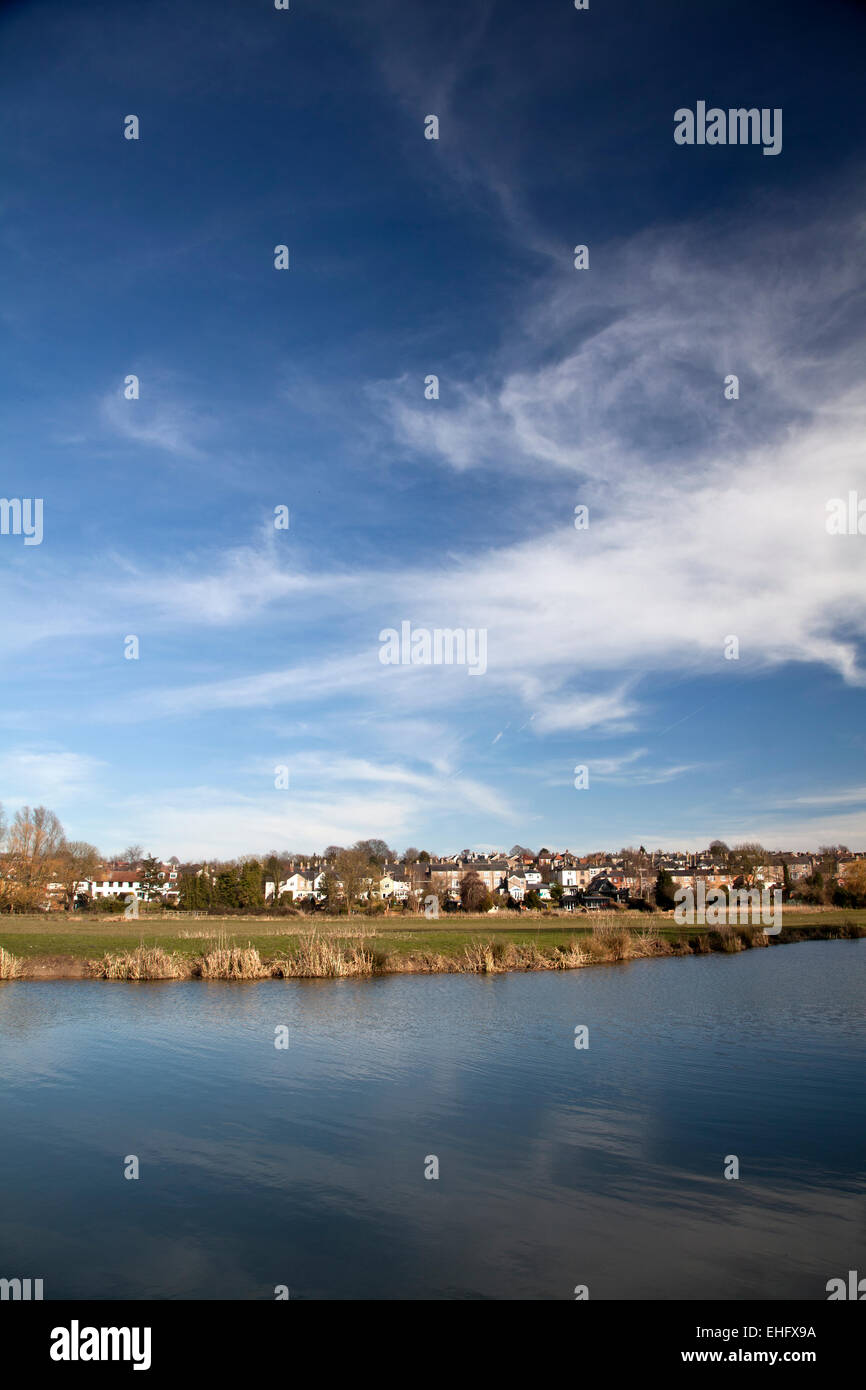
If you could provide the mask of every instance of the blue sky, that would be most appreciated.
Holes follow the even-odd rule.
[[[376,834],[398,848],[700,846],[715,836],[779,846],[866,845],[866,536],[827,534],[826,501],[866,491],[864,426],[863,9],[852,4],[653,4],[593,0],[585,13],[560,4],[292,3],[290,11],[226,0],[121,6],[19,2],[0,10],[2,430],[0,496],[44,499],[43,544],[0,534],[0,802],[49,804],[72,835],[111,851],[130,841],[179,857],[311,849]],[[698,103],[783,109],[783,152],[674,144],[674,111]],[[381,664],[379,632],[401,625],[486,630],[488,670]],[[575,244],[590,246],[590,269],[573,269]],[[290,246],[291,269],[274,270],[275,245]],[[127,114],[140,117],[140,140],[122,138]],[[129,373],[140,377],[140,400],[123,399]],[[424,400],[427,374],[440,377],[440,399]],[[426,115],[439,116],[440,140],[424,139]],[[290,507],[289,531],[272,526],[277,505]],[[727,374],[739,376],[740,399],[723,398]],[[589,528],[574,529],[575,505],[589,506]],[[589,768],[589,788],[574,789],[575,765]],[[129,634],[139,637],[139,660],[123,658]]]

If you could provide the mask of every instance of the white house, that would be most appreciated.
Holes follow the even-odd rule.
[[[145,891],[140,865],[120,863],[101,866],[92,880],[82,880],[76,884],[76,894],[86,894],[93,899],[134,896],[139,899],[145,899]],[[159,867],[159,883],[150,890],[150,898],[179,897],[177,868],[175,864],[165,863]]]
[[[324,877],[324,871],[306,871],[298,870],[289,875],[286,880],[280,882],[279,889],[279,895],[290,894],[293,900],[312,898],[320,901],[323,896],[322,885]],[[274,884],[270,880],[265,883],[265,899],[273,898],[274,890]]]
[[[385,873],[379,880],[379,894],[383,900],[391,899],[404,900],[409,896],[410,887],[409,883],[389,873]]]
[[[131,871],[127,877],[118,872],[116,876],[97,878],[77,884],[77,891],[86,892],[93,898],[105,898],[117,896],[127,896],[131,894],[137,897],[142,897],[142,884],[140,878]]]
[[[522,871],[516,871],[509,874],[507,880],[507,886],[510,896],[516,901],[522,901],[527,891],[526,874]]]

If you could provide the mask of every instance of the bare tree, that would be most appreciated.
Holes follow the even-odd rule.
[[[730,849],[728,864],[730,870],[737,876],[742,877],[744,884],[749,887],[753,886],[757,872],[765,862],[767,856],[764,848],[756,842],[746,842],[734,846]]]
[[[0,805],[0,910],[11,910],[12,904],[10,892],[9,865],[8,857],[5,853],[6,832],[7,828],[5,814],[1,803]]]
[[[367,856],[368,861],[382,866],[387,862],[393,861],[396,856],[394,852],[382,838],[373,838],[357,841],[354,847],[355,850],[362,852]]]
[[[643,848],[626,847],[621,850],[621,856],[626,871],[629,875],[638,879],[639,886],[637,896],[641,898],[648,896],[654,884],[655,877],[652,873],[651,858]]]
[[[60,847],[58,859],[58,881],[63,884],[66,910],[71,910],[74,906],[78,885],[93,878],[101,862],[101,855],[96,847],[84,841],[64,841]]]
[[[59,870],[60,852],[64,839],[63,828],[55,814],[43,806],[32,808],[25,806],[17,810],[7,834],[7,852],[3,873],[2,895],[10,907],[38,908],[43,905],[49,883],[56,878]]]
[[[479,912],[487,909],[491,902],[491,895],[485,886],[477,872],[471,870],[463,876],[460,891],[462,908],[468,912]]]
[[[348,910],[351,915],[352,904],[367,887],[373,877],[378,875],[378,868],[371,862],[366,850],[355,848],[339,851],[334,862],[334,869],[342,884]]]
[[[866,859],[857,859],[846,866],[844,873],[840,881],[840,886],[855,898],[866,903]]]
[[[817,855],[821,861],[829,866],[837,866],[840,856],[848,853],[845,847],[840,845],[823,845],[818,847]]]

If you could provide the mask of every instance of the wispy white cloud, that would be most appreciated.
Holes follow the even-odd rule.
[[[90,756],[60,749],[55,750],[20,748],[0,754],[0,786],[3,794],[0,798],[8,808],[26,804],[44,803],[57,807],[93,791],[105,766],[103,761]]]
[[[492,738],[515,700],[535,736],[632,732],[648,722],[643,675],[714,676],[719,686],[790,663],[823,664],[851,684],[864,683],[859,651],[866,636],[866,595],[861,538],[826,534],[827,498],[866,491],[866,392],[855,382],[858,337],[834,331],[862,272],[853,254],[863,234],[844,220],[837,225],[838,260],[829,255],[815,274],[796,273],[801,241],[754,230],[739,267],[735,238],[702,250],[696,235],[626,244],[611,256],[615,274],[549,288],[517,324],[500,373],[468,380],[427,411],[407,406],[399,384],[384,392],[384,427],[424,458],[462,471],[495,467],[557,482],[541,525],[514,544],[479,538],[470,550],[402,568],[329,566],[265,540],[216,553],[203,546],[161,569],[121,556],[108,586],[98,562],[77,575],[73,596],[61,584],[49,618],[32,567],[11,572],[4,641],[35,645],[49,635],[131,630],[149,618],[164,632],[211,628],[268,634],[270,640],[219,653],[220,677],[170,678],[163,663],[143,687],[100,710],[105,719],[187,718],[211,711],[315,709],[321,719],[341,708],[393,727],[410,723],[459,727],[462,714],[485,712]],[[405,619],[416,627],[483,628],[488,634],[488,673],[472,681],[458,668],[382,667],[378,632]],[[276,624],[296,621],[300,612],[306,628],[291,660],[268,660]],[[155,433],[182,453],[196,432],[170,422]],[[721,377],[734,369],[741,377],[741,400],[724,401]],[[658,763],[651,777],[668,781],[691,767],[686,761]],[[582,501],[591,508],[588,530],[575,530],[572,507]],[[783,259],[790,275],[762,276],[773,256]],[[395,774],[389,787],[430,791]],[[729,637],[739,640],[739,660],[725,660]]]
[[[132,443],[160,450],[180,458],[199,459],[203,456],[202,445],[214,433],[215,421],[199,412],[192,403],[178,398],[173,388],[167,387],[161,375],[144,375],[139,400],[126,400],[122,388],[108,393],[100,401],[100,416],[104,429]]]
[[[866,807],[866,785],[857,787],[841,788],[833,792],[817,794],[803,795],[786,800],[777,801],[777,806],[784,808],[795,808],[813,806],[838,806],[848,804],[854,804]]]
[[[361,587],[361,580],[351,575],[289,568],[281,558],[275,543],[269,539],[259,546],[241,546],[231,550],[215,567],[211,555],[185,554],[182,560],[160,572],[144,571],[127,556],[124,561],[126,578],[121,587],[126,603],[156,613],[160,621],[180,626],[192,622],[230,626],[253,620],[261,613],[279,603],[306,604],[315,596],[321,605],[327,600],[352,602],[352,590]]]
[[[289,758],[289,786],[285,789],[268,788],[260,793],[244,793],[231,786],[207,785],[170,790],[147,796],[121,796],[112,803],[111,821],[101,824],[97,813],[90,831],[106,843],[126,836],[145,841],[161,854],[177,853],[180,857],[233,856],[240,852],[263,853],[272,848],[311,850],[329,843],[350,844],[375,832],[397,847],[404,846],[423,820],[452,817],[455,802],[473,809],[494,822],[517,825],[523,818],[511,799],[477,779],[456,772],[435,772],[334,753],[301,753]],[[271,767],[260,767],[263,784],[271,778]]]
[[[599,757],[592,752],[579,752],[579,763],[587,767],[591,786],[603,783],[633,787],[659,785],[670,782],[698,769],[701,763],[661,764],[653,761],[642,763],[649,753],[648,748],[639,748],[624,753]],[[546,780],[550,786],[571,786],[571,774],[560,767],[551,767]]]
[[[769,850],[782,850],[794,847],[815,849],[821,845],[843,843],[853,850],[866,850],[866,826],[862,813],[819,817],[799,816],[781,816],[757,810],[745,803],[738,813],[722,812],[716,817],[696,816],[691,822],[647,816],[642,825],[634,827],[629,837],[632,841],[638,838],[649,848],[676,848],[695,850],[706,847],[713,838],[720,838],[727,843],[759,843]]]
[[[540,734],[564,730],[577,731],[601,728],[606,728],[613,732],[623,732],[634,727],[633,720],[638,710],[638,704],[627,697],[624,686],[601,694],[566,696],[559,698],[543,698],[537,702],[539,707],[534,713],[534,731]]]

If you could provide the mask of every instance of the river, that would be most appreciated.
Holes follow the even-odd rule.
[[[0,1175],[5,1205],[0,1237],[0,1277],[42,1278],[47,1298],[273,1299],[279,1285],[294,1299],[572,1299],[579,1285],[594,1299],[824,1299],[826,1280],[862,1266],[866,1202],[866,941],[838,941],[548,973],[235,983],[14,982],[0,985]],[[725,1179],[731,1156],[739,1161],[739,1178]],[[588,1028],[588,1047],[574,1047],[579,1027]],[[279,1029],[288,1029],[288,1048],[275,1048]],[[123,1177],[135,1155],[139,1178]]]

